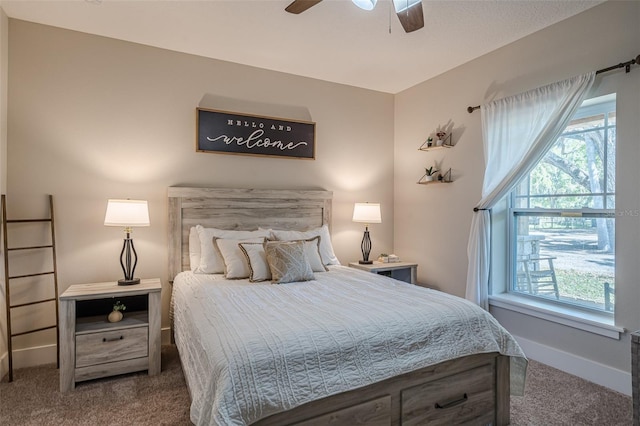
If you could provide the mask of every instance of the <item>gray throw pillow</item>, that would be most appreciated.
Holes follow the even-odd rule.
[[[266,257],[271,273],[273,283],[283,283],[307,281],[315,279],[312,269],[305,252],[304,242],[300,241],[292,242],[269,242],[265,243],[265,251]]]

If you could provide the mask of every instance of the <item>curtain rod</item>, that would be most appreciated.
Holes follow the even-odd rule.
[[[596,71],[596,75],[607,72],[617,69],[621,68],[625,68],[625,73],[629,73],[631,65],[636,64],[640,65],[640,54],[637,57],[626,62],[621,63],[602,69]],[[482,107],[479,105],[474,107],[471,106],[467,107],[467,112],[472,113],[476,110]]]

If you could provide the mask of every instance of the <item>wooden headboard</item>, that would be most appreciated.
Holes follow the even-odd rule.
[[[332,192],[321,190],[283,190],[168,187],[169,207],[169,279],[173,280],[178,273],[184,270],[189,270],[189,253],[188,244],[190,228],[199,224],[205,227],[213,227],[221,229],[246,230],[254,230],[258,227],[293,230],[304,230],[326,224],[331,227],[331,214]]]

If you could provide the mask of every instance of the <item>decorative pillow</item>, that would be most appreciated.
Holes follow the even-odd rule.
[[[324,272],[329,271],[323,263],[320,253],[321,238],[318,234],[316,237],[304,240],[296,240],[304,243],[304,247],[306,255],[313,272]]]
[[[268,237],[272,234],[267,230],[246,231],[224,230],[213,228],[205,228],[197,224],[196,229],[200,242],[200,262],[194,273],[201,273],[205,274],[212,273],[224,273],[225,267],[225,263],[219,251],[213,242],[213,238],[232,239],[239,240],[263,237]]]
[[[240,247],[248,262],[249,266],[250,274],[249,278],[251,282],[257,282],[269,280],[272,278],[263,244],[251,243],[239,243]],[[310,265],[313,272],[324,272],[329,271],[322,262],[319,250],[319,246],[321,238],[318,236],[308,240],[296,240],[304,243],[304,250]]]
[[[191,227],[189,235],[189,249],[190,267],[191,271],[196,271],[200,264],[201,250],[200,241],[195,227]]]
[[[304,242],[294,241],[288,242],[267,242],[265,245],[266,258],[271,272],[273,283],[284,283],[306,281],[315,279],[314,275],[305,253]]]
[[[322,261],[324,265],[341,265],[335,254],[332,245],[328,227],[326,224],[322,226],[308,231],[270,230],[275,239],[283,241],[306,240],[317,236],[321,236],[319,249]]]
[[[264,237],[242,240],[214,238],[214,244],[217,246],[224,261],[225,269],[225,278],[230,279],[237,279],[248,278],[250,275],[249,264],[239,245],[241,243],[256,243],[260,244],[264,243],[265,239]]]
[[[257,282],[271,280],[272,276],[267,261],[263,243],[239,243],[240,248],[245,256],[248,262],[250,272],[249,279],[252,282]]]

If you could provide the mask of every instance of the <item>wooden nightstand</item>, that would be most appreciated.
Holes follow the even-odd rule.
[[[118,286],[116,282],[72,285],[59,297],[60,305],[60,391],[64,392],[74,389],[77,382],[143,370],[148,370],[149,375],[159,374],[161,369],[161,280],[157,279],[143,279],[140,284],[128,286]],[[108,323],[107,317],[116,301],[121,301],[127,308],[124,312],[124,319],[115,323]]]
[[[353,262],[349,263],[349,266],[355,268],[374,273],[391,277],[395,279],[413,284],[417,284],[417,269],[418,265],[417,263],[403,262],[385,263],[374,261],[373,264],[360,264],[357,262]]]

